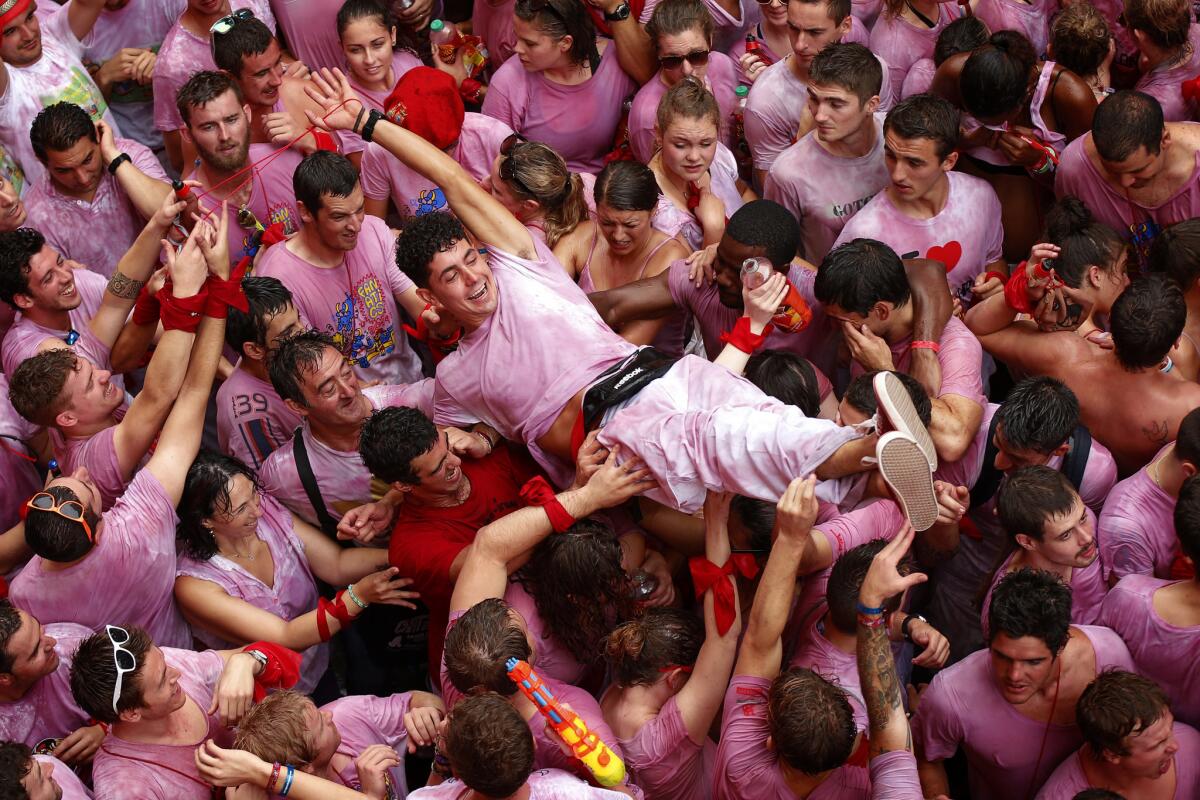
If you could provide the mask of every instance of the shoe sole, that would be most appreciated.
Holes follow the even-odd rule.
[[[882,437],[877,447],[877,455],[880,473],[892,491],[915,531],[922,532],[929,529],[935,524],[938,514],[938,507],[931,473],[924,455],[915,441],[900,432],[889,432]]]
[[[879,405],[886,415],[893,428],[904,433],[915,442],[923,454],[931,472],[938,468],[938,458],[934,444],[913,403],[905,387],[895,375],[890,372],[880,372],[873,378],[873,387]]]

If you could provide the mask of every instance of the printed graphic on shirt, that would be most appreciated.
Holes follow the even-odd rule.
[[[435,187],[420,190],[416,199],[408,202],[415,216],[420,216],[447,208],[447,201],[441,188]]]
[[[72,67],[70,71],[71,79],[62,89],[55,93],[41,95],[39,99],[43,108],[59,102],[71,103],[79,106],[85,110],[94,122],[101,121],[108,107],[102,95],[95,91],[95,86],[85,72],[80,67]]]
[[[392,352],[395,348],[395,329],[394,322],[389,315],[381,287],[373,274],[367,274],[353,288],[353,293],[347,292],[342,301],[335,306],[333,323],[327,330],[333,336],[336,346],[355,366],[366,368],[378,359]]]
[[[0,175],[9,181],[14,187],[18,196],[20,196],[26,183],[26,179],[20,166],[8,153],[3,147],[0,147]]]

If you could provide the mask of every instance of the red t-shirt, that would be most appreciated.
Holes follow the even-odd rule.
[[[406,502],[400,507],[390,541],[389,560],[405,576],[414,579],[414,587],[430,610],[429,647],[430,669],[435,671],[440,663],[453,586],[449,570],[460,552],[472,543],[480,528],[524,506],[518,495],[525,481],[541,473],[526,451],[512,446],[505,446],[478,460],[462,460],[462,471],[472,486],[467,502],[455,507],[433,507]]]

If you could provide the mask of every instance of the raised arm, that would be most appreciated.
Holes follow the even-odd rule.
[[[946,277],[944,265],[940,262],[929,259],[908,259],[903,262],[912,294],[913,310],[913,339],[919,341],[940,341],[943,330],[953,311],[953,303]],[[910,374],[919,381],[931,397],[937,397],[941,387],[941,375],[940,364],[934,351],[929,349],[913,349],[911,355]]]
[[[433,182],[442,189],[452,210],[480,241],[523,258],[533,258],[535,251],[534,241],[529,231],[488,192],[484,190],[462,166],[421,137],[381,117],[375,123],[371,139],[412,169]],[[349,130],[360,134],[371,117],[340,70],[322,69],[314,74],[305,90],[321,109],[321,117],[310,110],[306,111],[309,121],[323,130],[332,131]]]
[[[591,293],[587,296],[606,323],[615,330],[621,326],[634,321],[665,317],[678,308],[670,292],[669,279],[670,269],[656,275],[611,289]]]
[[[116,180],[140,216],[147,219],[152,218],[168,196],[174,194],[169,183],[146,174],[131,160],[124,160],[118,167],[115,174]],[[106,165],[110,163],[122,153],[117,147],[112,129],[107,123],[100,121],[96,125],[102,159]]]
[[[612,34],[617,57],[622,70],[640,86],[650,81],[656,73],[659,66],[655,58],[654,45],[636,15],[631,13],[621,20],[606,19]],[[589,0],[591,4],[606,14],[611,13],[627,0]]]
[[[105,6],[105,0],[73,0],[66,8],[70,28],[77,40],[82,41],[90,34],[97,20]]]
[[[252,794],[237,794],[239,800],[244,797],[264,798],[278,796],[290,774],[286,766],[278,772],[274,784],[270,785],[274,766],[247,751],[221,748],[209,739],[196,748],[195,762],[200,775],[212,785],[220,787],[254,787],[257,791]],[[334,783],[298,769],[291,771],[292,782],[287,796],[296,800],[370,800],[368,796],[338,783]]]

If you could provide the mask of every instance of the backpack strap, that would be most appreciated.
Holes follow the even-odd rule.
[[[998,453],[998,449],[994,443],[996,430],[1000,416],[999,409],[993,416],[989,425],[986,442],[980,474],[970,492],[970,508],[977,508],[985,504],[996,494],[1003,476],[1002,472],[995,467],[995,459]]]
[[[1092,445],[1092,438],[1087,428],[1079,425],[1068,441],[1068,451],[1064,459],[1060,470],[1068,479],[1077,491],[1079,491],[1085,474],[1086,468]]]
[[[302,436],[303,426],[295,430],[292,440],[292,448],[299,477],[308,499],[314,510],[321,530],[328,536],[336,537],[337,523],[329,513],[318,486]]]

